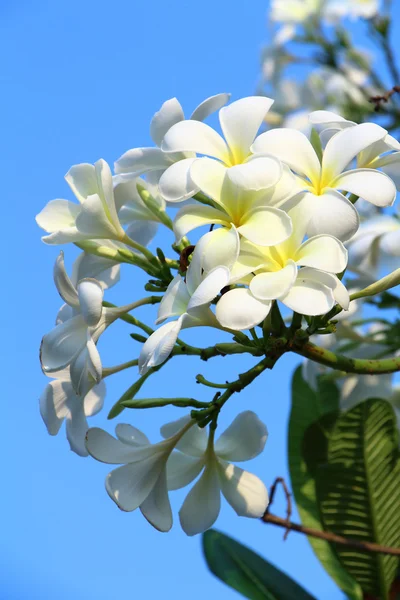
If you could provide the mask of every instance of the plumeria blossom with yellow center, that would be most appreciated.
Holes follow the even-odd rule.
[[[154,183],[158,182],[162,174],[170,167],[176,163],[189,160],[196,155],[192,152],[164,153],[160,147],[167,132],[175,124],[185,120],[184,112],[180,103],[175,97],[166,101],[158,112],[153,116],[150,126],[150,134],[157,147],[148,147],[136,148],[126,151],[115,163],[115,172],[120,175],[122,179],[131,179],[143,174],[147,174],[148,178]],[[195,121],[202,121],[225,105],[230,98],[230,94],[222,93],[205,99],[194,111],[188,120]],[[197,190],[193,189],[187,192],[187,198],[194,194]],[[179,174],[180,167],[176,168]]]
[[[234,264],[239,254],[239,236],[234,227],[229,230],[221,228],[204,235],[197,244],[185,280],[178,274],[171,282],[159,306],[157,324],[171,317],[178,317],[177,320],[167,322],[155,331],[146,341],[141,350],[139,358],[139,371],[143,375],[152,367],[162,364],[170,354],[182,329],[199,326],[221,327],[210,308],[210,304],[219,293],[222,288],[229,284],[230,276],[230,269]]]
[[[202,158],[194,163],[191,170],[193,180],[207,196],[213,200],[214,206],[203,205],[199,203],[184,206],[178,212],[174,221],[174,230],[178,241],[195,228],[212,224],[227,227],[235,226],[240,235],[260,245],[274,245],[288,238],[292,230],[292,224],[286,212],[279,207],[291,195],[296,184],[295,178],[287,168],[283,169],[278,165],[276,171],[270,170],[263,174],[263,186],[266,186],[266,178],[270,176],[270,186],[257,192],[251,189],[258,177],[258,168],[253,160],[242,166],[240,173],[236,172],[237,166],[227,170],[220,162],[207,158]]]
[[[274,155],[290,167],[297,177],[298,190],[302,190],[305,211],[311,215],[307,231],[308,235],[330,234],[343,241],[349,240],[356,232],[359,226],[359,217],[356,209],[350,200],[344,195],[343,191],[351,193],[379,207],[386,207],[392,205],[396,197],[396,188],[393,182],[386,174],[371,168],[358,168],[347,170],[358,154],[373,144],[386,138],[387,131],[378,125],[371,123],[364,123],[338,132],[328,141],[323,151],[321,161],[308,138],[302,132],[284,128],[271,130],[260,135],[252,146],[253,152],[262,154],[269,153]]]
[[[218,161],[227,170],[235,168],[235,179],[240,180],[241,172],[250,189],[257,190],[270,187],[271,177],[270,170],[273,178],[279,166],[272,157],[258,157],[252,164],[251,170],[254,180],[249,182],[247,163],[252,158],[251,146],[266,115],[273,102],[270,98],[255,96],[241,99],[219,110],[219,120],[225,139],[211,127],[202,122],[189,120],[179,122],[169,129],[165,136],[160,148],[167,154],[179,152],[190,152],[195,153],[194,157],[175,164],[164,173],[159,182],[161,195],[170,202],[179,202],[192,196],[194,191],[202,187],[192,179],[192,167],[197,161],[196,154],[203,155]]]
[[[250,460],[260,454],[264,449],[267,438],[267,428],[251,410],[239,413],[232,423],[214,443],[215,430],[210,428],[208,435],[206,429],[194,425],[175,446],[176,451],[171,454],[167,463],[167,484],[169,491],[184,488],[201,475],[187,496],[179,512],[181,526],[189,536],[201,533],[211,527],[218,517],[220,511],[221,493],[239,516],[258,518],[264,514],[268,504],[268,493],[264,484],[258,477],[231,463]],[[174,435],[180,429],[182,420],[161,427],[161,434],[167,438]]]
[[[296,313],[313,316],[325,314],[337,303],[345,309],[349,308],[349,293],[336,275],[344,270],[347,264],[347,252],[342,243],[332,236],[324,234],[312,237],[303,242],[307,226],[307,220],[298,208],[289,211],[294,227],[294,231],[291,237],[281,244],[271,247],[257,246],[246,240],[242,240],[239,257],[231,272],[231,281],[247,283],[249,287],[241,287],[233,289],[222,295],[216,306],[216,317],[224,327],[239,330],[249,329],[261,323],[268,314],[274,300],[279,300]]]
[[[166,469],[167,461],[177,444],[194,425],[195,421],[185,417],[179,421],[172,435],[159,443],[151,444],[146,435],[132,425],[124,424],[118,424],[116,428],[117,439],[100,428],[92,428],[88,430],[86,437],[86,447],[89,454],[98,461],[109,464],[119,464],[123,465],[109,473],[106,479],[106,489],[110,497],[121,510],[130,512],[140,508],[143,515],[157,530],[165,532],[171,529],[173,520],[171,507],[168,494]]]

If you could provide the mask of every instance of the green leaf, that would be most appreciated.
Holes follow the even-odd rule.
[[[291,578],[251,550],[230,537],[212,529],[203,533],[203,548],[206,561],[212,573],[228,585],[239,592],[244,596],[252,600],[316,600]]]
[[[398,432],[395,414],[392,407],[386,400],[370,399],[359,404],[339,417],[331,434],[328,445],[327,464],[319,467],[316,474],[317,492],[324,528],[337,534],[360,541],[368,541],[391,547],[400,547],[400,465]],[[364,553],[338,544],[336,551],[346,569],[360,585],[365,593],[383,600],[388,598],[390,587],[396,575],[399,562],[398,557],[374,553]]]
[[[312,466],[308,465],[303,455],[306,433],[310,426],[317,422],[324,414],[332,413],[338,410],[339,402],[339,393],[334,383],[320,377],[318,395],[303,379],[300,366],[294,373],[292,384],[292,403],[288,433],[289,446],[288,450],[291,485],[302,523],[306,526],[317,529],[323,530],[316,498],[316,486]],[[353,600],[362,600],[362,590],[355,581],[343,568],[334,549],[324,540],[313,538],[308,538],[315,553],[325,569],[342,591]]]

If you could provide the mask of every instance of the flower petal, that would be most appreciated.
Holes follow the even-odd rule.
[[[186,284],[182,277],[178,274],[170,283],[163,297],[158,309],[157,320],[157,324],[172,316],[179,316],[185,313],[190,299]]]
[[[161,194],[164,199],[170,202],[180,202],[192,197],[198,192],[198,188],[193,182],[191,178],[190,171],[193,162],[197,160],[196,158],[187,158],[176,162],[167,168],[162,175],[159,181],[159,189]]]
[[[381,249],[389,255],[394,256],[400,256],[400,223],[399,226],[399,230],[387,233],[381,237],[380,245]]]
[[[347,250],[339,240],[332,236],[322,234],[308,239],[300,247],[296,252],[295,259],[297,265],[311,267],[332,273],[340,273],[346,268],[348,255]]]
[[[189,492],[179,512],[180,521],[182,528],[187,535],[192,536],[203,532],[212,526],[218,517],[220,510],[220,490],[218,474],[215,461],[210,461],[206,466],[202,475],[198,481]]]
[[[116,439],[108,433],[102,429],[96,427],[88,429],[86,436],[86,447],[90,455],[98,461],[109,464],[122,464],[127,463],[133,460],[137,460],[137,449],[131,445],[126,444],[120,440]]]
[[[126,231],[127,235],[133,240],[144,246],[148,246],[148,245],[154,238],[158,230],[159,224],[155,222],[149,221],[137,221],[131,224],[130,224]]]
[[[194,152],[217,158],[223,161],[229,160],[229,150],[223,138],[214,130],[203,122],[192,120],[186,120],[176,124],[167,132],[161,145],[162,151],[167,153],[184,152]]]
[[[156,330],[146,341],[141,350],[139,357],[139,371],[142,376],[151,368],[162,364],[169,356],[175,344],[182,326],[183,316],[176,321],[166,323]]]
[[[264,120],[266,114],[274,101],[269,98],[261,96],[251,96],[235,101],[228,106],[221,109],[219,113],[220,124],[226,140],[236,163],[244,161],[250,153],[250,147],[258,131]]]
[[[91,236],[94,239],[108,238],[112,239],[121,237],[120,232],[116,230],[115,225],[107,218],[102,201],[99,195],[95,194],[88,197],[82,204],[81,211],[76,220],[76,227],[80,233]]]
[[[206,157],[194,160],[190,170],[190,176],[195,185],[204,193],[218,203],[221,204],[221,200],[223,193],[223,189],[227,172],[227,168],[220,162]]]
[[[64,258],[64,254],[61,250],[55,262],[53,274],[55,284],[58,291],[60,295],[67,304],[71,307],[77,308],[79,305],[78,293],[67,274],[65,269]]]
[[[239,516],[244,516],[254,518],[259,518],[264,514],[269,502],[268,492],[262,481],[254,475],[232,464],[219,461],[218,467],[221,490],[225,498]]]
[[[178,100],[176,98],[172,98],[164,102],[159,111],[154,114],[150,124],[150,135],[157,146],[160,146],[167,131],[175,124],[185,119],[182,107]]]
[[[282,176],[283,170],[282,165],[278,159],[272,156],[256,156],[244,163],[233,166],[227,172],[228,177],[235,186],[247,191],[258,191],[268,189],[276,185]]]
[[[200,104],[196,108],[193,112],[190,118],[192,120],[203,121],[209,116],[224,106],[228,102],[231,95],[230,93],[221,93],[210,97],[205,100]]]
[[[81,313],[85,321],[89,327],[94,326],[99,322],[102,312],[103,292],[103,288],[99,282],[94,279],[85,278],[79,282],[77,288]]]
[[[67,399],[70,394],[75,395],[71,385],[68,381],[55,380],[50,382],[45,388],[40,398],[40,413],[49,434],[53,436],[58,434],[63,421],[69,412],[69,409],[67,405]]]
[[[230,272],[228,268],[224,266],[219,266],[208,273],[191,297],[187,307],[187,311],[190,315],[191,310],[209,303],[218,295],[222,288],[229,284]]]
[[[41,361],[43,371],[49,373],[61,370],[70,364],[75,357],[82,349],[85,346],[87,338],[87,327],[81,315],[78,315],[71,318],[64,323],[59,324],[51,331],[43,337],[41,349]]]
[[[289,166],[298,174],[312,178],[319,175],[321,167],[317,156],[311,144],[306,136],[302,133],[293,129],[282,128],[268,131],[257,137],[251,149],[254,154],[270,154],[278,158]]]
[[[264,449],[268,434],[266,427],[253,411],[244,411],[238,414],[229,427],[224,431],[215,444],[214,449],[217,456],[223,459],[237,462],[250,460],[260,454]]]
[[[349,292],[339,278],[332,274],[321,271],[308,267],[304,267],[299,271],[299,275],[303,280],[308,279],[315,282],[316,281],[326,286],[331,289],[335,300],[346,312],[349,308],[350,302]]]
[[[352,171],[348,171],[342,174],[332,183],[332,187],[345,190],[354,194],[360,197],[376,206],[383,207],[391,206],[395,201],[397,193],[396,186],[390,177],[384,173],[371,169],[357,169]]]
[[[375,142],[385,137],[388,132],[378,125],[373,123],[363,123],[342,130],[337,133],[331,138],[327,144],[323,154],[322,169],[324,179],[331,181],[337,176],[342,173],[355,157],[363,150]]]
[[[192,457],[199,458],[203,456],[206,450],[208,437],[207,434],[206,429],[201,428],[194,424],[180,438],[175,447],[183,453]],[[161,434],[164,438],[171,438],[179,434],[184,426],[190,421],[190,417],[186,416],[174,421],[163,425],[160,430]]]
[[[100,412],[103,407],[106,391],[106,387],[104,381],[102,381],[92,388],[86,395],[83,402],[85,415],[88,417],[93,416]]]
[[[220,224],[225,225],[229,223],[230,219],[226,213],[209,206],[196,204],[197,205],[188,205],[181,208],[176,215],[174,222],[174,230],[177,243],[192,230],[205,225],[216,224]]]
[[[171,507],[168,494],[166,475],[166,471],[164,469],[153,488],[145,500],[140,504],[140,510],[149,523],[159,531],[166,532],[171,529],[173,521]]]
[[[188,270],[186,280],[189,293],[193,293],[201,280],[201,276],[202,272],[206,274],[219,266],[226,266],[229,270],[236,262],[239,254],[240,246],[239,236],[235,227],[215,229],[202,236],[196,245],[192,258],[190,269]],[[197,276],[191,277],[196,269],[200,274],[200,279]]]
[[[84,252],[82,252],[75,261],[72,268],[72,274],[71,279],[75,284],[81,280],[87,278],[94,278],[102,285],[103,289],[108,289],[120,281],[120,264],[115,261]]]
[[[89,195],[98,194],[98,183],[96,175],[95,166],[87,163],[82,163],[72,166],[65,176],[65,179],[78,200],[82,203]]]
[[[57,199],[49,202],[36,217],[37,224],[43,229],[48,232],[53,232],[74,226],[77,217],[81,209],[80,205],[63,199]]]
[[[118,423],[115,430],[117,438],[122,442],[130,445],[134,447],[138,447],[143,446],[150,445],[150,441],[144,433],[132,425],[128,424]]]
[[[290,217],[287,213],[280,209],[271,207],[259,207],[246,213],[241,220],[241,224],[238,228],[238,232],[244,237],[253,243],[262,246],[272,246],[281,243],[290,237],[292,230],[292,222]]]
[[[155,170],[164,170],[171,165],[171,159],[158,148],[134,148],[124,153],[115,163],[115,173],[130,173],[135,174],[135,176]]]
[[[66,418],[66,434],[71,450],[81,457],[85,457],[89,455],[85,445],[85,437],[88,430],[88,423],[83,408],[82,398],[75,396],[75,398],[71,401],[70,406],[71,409]]]
[[[306,202],[309,204],[307,209],[304,205],[304,210],[308,210],[311,217],[308,225],[307,234],[311,237],[321,234],[326,234],[334,236],[343,242],[347,241],[357,232],[359,225],[359,218],[357,210],[349,200],[342,194],[334,190],[327,190],[320,196],[315,196],[311,194],[306,194]]]
[[[250,290],[254,297],[262,301],[274,300],[283,296],[288,293],[288,292],[296,280],[298,271],[295,262],[289,260],[287,265],[279,271],[258,274],[250,281]]]
[[[248,289],[239,288],[230,291],[222,295],[216,306],[216,317],[223,327],[235,330],[240,330],[249,329],[259,324],[269,313],[271,306],[271,302],[261,302],[254,297]]]
[[[170,455],[167,464],[167,482],[168,490],[174,490],[183,488],[190,484],[200,473],[204,465],[204,461],[200,459],[189,456],[180,452],[175,452]]]
[[[286,295],[279,299],[292,310],[304,315],[314,316],[318,315],[325,314],[333,307],[335,302],[332,290],[321,282],[307,278],[301,278],[301,270],[295,283]]]
[[[89,332],[87,332],[87,341],[86,345],[71,362],[70,371],[71,381],[74,389],[79,396],[85,396],[94,385],[100,382],[102,375],[102,366],[100,356],[96,346]]]

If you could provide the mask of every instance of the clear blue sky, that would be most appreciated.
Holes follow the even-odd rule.
[[[231,91],[234,99],[254,93],[259,72],[259,54],[266,37],[266,1],[249,2],[204,0],[197,3],[187,1],[77,0],[2,0],[0,6],[1,94],[2,238],[3,265],[2,306],[2,393],[1,426],[3,489],[0,502],[2,520],[0,550],[0,598],[6,600],[104,600],[172,597],[176,600],[210,598],[229,599],[237,596],[207,572],[200,551],[200,538],[186,538],[177,523],[170,534],[158,534],[138,513],[122,514],[106,495],[103,482],[109,467],[71,454],[63,432],[56,439],[48,436],[39,415],[38,398],[46,381],[39,368],[38,351],[41,336],[52,327],[60,301],[52,283],[52,268],[58,249],[43,246],[34,217],[49,199],[70,196],[62,177],[72,164],[105,158],[111,163],[127,148],[149,144],[149,120],[164,100],[177,95],[188,114],[203,98],[221,91]],[[289,407],[289,378],[297,360],[286,356],[272,373],[266,375],[229,404],[223,418],[226,424],[242,409],[252,408],[266,421],[270,434],[265,453],[248,466],[270,485],[276,476],[288,477],[286,463],[286,429]],[[337,600],[342,597],[314,557],[306,539],[293,534],[283,543],[281,531],[238,517],[225,505],[217,526],[263,554],[306,586],[320,600]],[[200,364],[194,359],[176,359],[146,385],[145,392],[150,396],[169,386],[171,395],[193,394],[208,400],[209,394],[194,383],[195,373],[229,379],[252,361],[228,358]],[[126,324],[118,324],[100,343],[103,362],[108,366],[136,356],[138,351]],[[180,415],[178,409],[126,413],[124,417],[157,440],[159,425]],[[123,281],[107,298],[122,303],[141,297],[135,270],[127,268],[123,273]],[[111,406],[137,375],[129,371],[108,382],[107,408]],[[114,431],[104,412],[90,422]],[[195,330],[187,338],[207,345],[209,337]],[[183,494],[173,495],[173,509],[178,510]],[[74,251],[67,252],[69,264]]]

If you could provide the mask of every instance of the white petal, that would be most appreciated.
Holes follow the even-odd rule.
[[[396,186],[389,176],[384,173],[371,169],[358,169],[351,171],[345,172],[335,179],[332,186],[338,189],[342,189],[352,193],[360,197],[376,206],[383,207],[391,206],[395,201],[397,193]]]
[[[196,158],[187,158],[176,162],[167,168],[159,180],[159,190],[164,199],[170,202],[180,202],[192,197],[198,192],[198,188],[193,182],[190,175],[190,169]]]
[[[392,256],[400,256],[400,223],[398,223],[399,229],[395,231],[387,233],[381,237],[380,247],[383,251]]]
[[[53,232],[67,228],[75,225],[76,218],[81,209],[80,205],[66,200],[58,199],[49,202],[36,217],[37,224],[43,229],[48,232]]]
[[[188,205],[181,208],[176,215],[174,222],[174,231],[178,244],[180,240],[191,231],[201,226],[213,224],[228,224],[230,219],[225,212],[215,209],[209,206],[196,204],[197,205]]]
[[[309,209],[311,216],[307,231],[308,235],[311,237],[321,234],[328,234],[333,236],[344,242],[350,239],[356,232],[359,226],[359,218],[357,210],[347,198],[335,190],[327,190],[320,196],[307,195],[311,202]]]
[[[100,356],[96,346],[88,331],[87,334],[87,341],[86,345],[71,362],[70,371],[72,386],[78,395],[85,396],[94,385],[100,382],[102,375],[102,366]]]
[[[238,232],[244,237],[253,243],[262,246],[272,246],[281,243],[290,237],[292,230],[292,222],[290,216],[281,209],[269,207],[260,207],[246,213],[241,220],[241,224],[238,228]]]
[[[391,178],[395,184],[398,190],[400,189],[400,152],[396,152],[384,157],[380,161],[379,167],[381,167],[383,172],[387,174]],[[392,160],[389,159],[392,158]]]
[[[257,191],[267,189],[277,184],[282,176],[282,166],[279,160],[271,156],[257,156],[244,163],[233,166],[227,172],[228,177],[234,185],[244,190],[251,191]]]
[[[182,325],[182,317],[176,321],[166,323],[156,330],[146,341],[141,350],[139,357],[139,371],[141,375],[145,374],[150,368],[162,364],[169,356],[175,344]]]
[[[330,139],[324,151],[322,163],[322,167],[323,175],[330,181],[340,174],[359,153],[373,143],[385,137],[387,133],[386,130],[374,123],[365,123],[341,130]]]
[[[79,305],[78,293],[67,274],[65,269],[64,258],[64,253],[61,251],[56,260],[53,273],[54,279],[55,284],[60,295],[67,304],[71,307],[77,308]]]
[[[99,187],[99,194],[103,201],[110,220],[114,225],[120,227],[115,204],[113,179],[110,167],[106,161],[100,158],[95,164],[96,173]]]
[[[179,316],[185,313],[190,299],[186,284],[182,277],[178,274],[170,283],[163,297],[158,309],[157,320],[157,324],[172,316]]]
[[[317,270],[313,268],[305,267],[300,270],[299,275],[303,280],[308,279],[312,281],[317,282],[326,286],[332,290],[335,301],[346,311],[349,309],[350,301],[349,292],[342,282],[335,275]]]
[[[78,231],[77,227],[71,227],[54,232],[49,235],[42,237],[42,241],[47,244],[54,245],[79,242],[92,239],[94,237],[93,233],[87,233]]]
[[[56,321],[56,325],[66,322],[67,320],[71,318],[76,314],[74,309],[66,303],[62,305],[57,314]]]
[[[80,397],[75,397],[75,401],[71,406],[71,410],[66,419],[66,431],[67,439],[70,445],[71,450],[78,455],[84,457],[89,455],[85,445],[85,437],[88,430],[88,423],[83,409],[82,400]]]
[[[209,303],[218,295],[222,288],[229,284],[230,272],[228,268],[224,266],[221,266],[214,269],[205,277],[190,299],[187,309],[188,314],[193,309]]]
[[[116,427],[115,431],[118,439],[122,442],[130,445],[136,447],[150,445],[150,442],[146,435],[140,430],[133,426],[128,424],[119,423]]]
[[[156,453],[152,453],[145,459],[122,466],[110,472],[106,479],[106,489],[111,498],[113,499],[121,510],[128,511],[132,511],[139,507],[146,499],[153,489],[162,473],[165,466],[166,459],[163,454]]]
[[[98,428],[91,428],[87,431],[86,438],[86,447],[90,455],[98,461],[109,464],[123,464],[136,459],[136,449],[133,447],[118,440],[102,429]]]
[[[220,110],[219,117],[222,130],[236,163],[244,161],[250,153],[250,147],[258,131],[264,120],[266,114],[273,103],[272,99],[261,96],[254,96],[241,99]]]
[[[203,456],[207,447],[208,436],[205,428],[200,428],[195,424],[189,428],[179,440],[175,447],[183,453],[192,457],[199,458]],[[190,417],[186,416],[174,421],[163,425],[160,430],[161,434],[164,438],[172,438],[180,433],[183,427],[190,421]]]
[[[220,491],[218,475],[215,461],[210,461],[206,466],[202,475],[198,481],[190,491],[185,500],[179,512],[180,521],[182,528],[188,536],[192,536],[203,532],[212,526],[218,517],[220,510]]]
[[[155,170],[165,170],[171,163],[171,159],[158,148],[134,148],[124,153],[115,163],[115,173],[134,173],[136,176],[140,174]]]
[[[68,366],[75,357],[82,349],[85,346],[87,338],[87,327],[81,315],[78,315],[58,325],[51,331],[43,337],[41,349],[41,357],[42,367],[45,372],[52,372],[60,370]]]
[[[166,478],[166,471],[164,469],[150,493],[140,506],[140,510],[149,523],[159,531],[166,532],[171,529],[173,520],[171,507],[169,499]]]
[[[192,258],[191,267],[188,272],[186,278],[188,290],[193,293],[198,284],[196,277],[192,278],[192,273],[196,268],[201,272],[208,273],[218,266],[225,266],[230,269],[235,263],[238,257],[240,248],[240,240],[236,229],[233,225],[232,227],[215,229],[202,236],[196,245]]]
[[[187,486],[199,475],[204,465],[203,460],[189,456],[180,452],[175,452],[170,455],[167,464],[167,485],[169,490],[176,490]]]
[[[65,176],[65,179],[75,195],[81,203],[90,195],[98,193],[98,183],[94,165],[86,163],[81,163],[83,164],[74,165]]]
[[[163,103],[159,111],[154,114],[150,124],[150,135],[157,146],[160,146],[165,135],[170,128],[175,124],[185,119],[182,107],[178,100],[176,98],[172,98]]]
[[[102,312],[103,288],[99,282],[94,279],[87,278],[80,281],[77,286],[80,308],[82,314],[85,321],[89,327],[94,326],[99,322]]]
[[[253,411],[245,411],[238,414],[230,426],[224,431],[215,444],[214,448],[217,456],[223,459],[233,461],[246,461],[256,457],[264,450],[268,435],[267,428]]]
[[[149,221],[136,221],[129,226],[126,231],[127,235],[132,239],[142,245],[147,246],[154,238],[159,228],[159,224],[155,222]]]
[[[194,183],[201,191],[214,200],[220,204],[223,193],[223,188],[225,181],[225,177],[228,171],[226,167],[218,161],[205,157],[194,161],[191,167],[190,174],[191,178]]]
[[[93,416],[97,414],[103,408],[104,400],[106,392],[106,387],[104,381],[102,381],[92,388],[87,394],[84,399],[83,406],[84,404],[84,411],[86,416]]]
[[[97,256],[82,251],[73,264],[71,280],[76,283],[84,278],[93,277],[102,285],[103,289],[108,289],[120,281],[120,264],[113,260]]]
[[[269,313],[271,306],[271,302],[261,302],[256,299],[248,289],[234,289],[222,295],[216,306],[216,317],[223,327],[229,328],[235,330],[240,330],[249,329],[259,324]]]
[[[209,126],[199,121],[191,120],[186,120],[176,124],[170,129],[165,136],[161,146],[162,151],[167,152],[195,152],[217,158],[223,161],[229,160],[229,150],[225,142],[221,136]]]
[[[308,239],[302,244],[296,253],[295,258],[297,265],[311,267],[332,273],[340,273],[347,267],[347,250],[339,240],[332,236],[326,235],[319,235]]]
[[[274,129],[264,133],[257,137],[251,149],[255,154],[266,153],[275,156],[292,168],[297,173],[312,178],[319,175],[320,171],[320,164],[317,156],[311,144],[306,136],[298,130],[282,128],[280,129]]]
[[[88,197],[82,204],[81,211],[76,220],[76,226],[80,233],[91,236],[95,239],[106,238],[112,239],[121,237],[113,224],[108,218],[105,212],[101,198],[96,194]]]
[[[337,126],[338,130],[347,127],[353,126],[357,123],[347,120],[341,116],[333,112],[324,110],[318,110],[310,113],[309,120],[312,125],[317,126],[320,131],[322,128],[329,128],[333,126]]]
[[[250,291],[258,300],[265,301],[277,299],[287,294],[297,278],[297,265],[292,261],[288,261],[287,265],[279,271],[258,274],[250,281]]]
[[[45,388],[40,398],[40,413],[50,435],[57,435],[64,419],[69,411],[67,404],[67,399],[70,394],[74,395],[74,392],[70,383],[67,381],[56,380],[49,383]]]
[[[325,314],[333,307],[335,302],[332,290],[322,283],[308,279],[302,279],[300,270],[297,280],[288,293],[280,299],[285,304],[292,310],[301,314],[312,316]]]
[[[269,502],[268,492],[262,481],[254,475],[234,465],[220,461],[219,464],[219,478],[222,492],[225,498],[239,516],[244,516],[254,518],[259,518],[264,514]]]
[[[222,93],[209,97],[196,107],[192,114],[190,118],[192,120],[203,121],[209,116],[224,106],[229,100],[231,94],[227,93]]]

